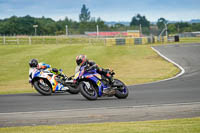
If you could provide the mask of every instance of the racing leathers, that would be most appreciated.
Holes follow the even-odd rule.
[[[51,65],[43,63],[43,62],[39,63],[38,62],[37,69],[43,69],[43,70],[51,68]]]
[[[43,63],[42,61],[41,64],[40,62],[37,66],[37,69],[41,69],[49,71],[52,73],[54,73],[54,74],[59,76],[62,78],[56,78],[56,81],[60,83],[66,82],[65,81],[67,78],[61,71],[56,68],[51,68],[51,65]],[[67,90],[68,88],[69,87],[66,88]],[[65,87],[63,88],[65,89]]]
[[[47,70],[55,74],[61,76],[65,76],[56,68],[51,68],[51,65],[41,62],[41,64],[40,62],[37,66],[37,69],[40,69]]]
[[[86,62],[85,62],[80,66],[77,66],[75,72],[76,74],[77,70],[78,72],[81,66],[87,66],[85,67],[88,69],[95,69],[98,71],[96,72],[102,75],[110,81],[108,82],[112,85],[114,81],[111,74],[112,71],[108,70],[110,69],[104,69],[98,66],[94,61],[86,60]]]

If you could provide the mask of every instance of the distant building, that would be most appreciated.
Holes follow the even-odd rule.
[[[119,36],[127,36],[127,33],[125,32],[112,32],[106,31],[108,32],[100,32],[99,31],[98,36],[110,37]],[[86,35],[91,36],[97,36],[97,32],[85,32]]]
[[[140,31],[138,30],[127,30],[127,36],[134,37],[141,37]]]
[[[85,32],[86,35],[91,36],[95,36],[99,35],[97,36],[108,37],[122,36],[135,37],[141,37],[140,32],[139,30],[127,30],[129,31],[124,31],[120,32],[116,31],[112,32],[108,31],[104,32],[99,32],[97,35],[97,32]]]

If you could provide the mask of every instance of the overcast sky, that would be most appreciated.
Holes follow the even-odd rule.
[[[30,16],[39,17],[43,16],[52,18],[55,20],[64,19],[66,16],[74,20],[78,20],[78,16],[79,16],[82,5],[86,3],[86,7],[91,11],[91,16],[96,18],[99,17],[105,21],[131,21],[132,17],[139,13],[146,16],[148,20],[153,21],[157,21],[158,18],[163,17],[169,20],[174,21],[185,21],[193,19],[200,19],[200,0],[0,0],[0,19],[7,18],[14,15],[19,16],[32,15]]]

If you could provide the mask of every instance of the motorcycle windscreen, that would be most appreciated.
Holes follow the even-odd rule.
[[[80,72],[79,70],[75,75],[74,78],[75,80],[78,79]]]
[[[101,79],[101,75],[99,74],[95,74],[95,76],[99,79]]]
[[[33,77],[35,74],[37,70],[38,69],[33,68],[29,68],[29,80],[30,82],[33,78]]]

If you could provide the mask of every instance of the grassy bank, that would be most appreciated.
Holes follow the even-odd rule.
[[[199,133],[200,131],[200,118],[191,118],[189,119],[184,119],[164,120],[155,121],[135,122],[123,122],[115,123],[117,122],[109,123],[89,124],[75,124],[51,126],[38,126],[28,127],[30,126],[24,127],[20,127],[4,128],[0,128],[0,133],[51,133],[100,133]]]
[[[189,37],[185,38],[180,38],[180,42],[183,43],[200,43],[200,37]]]
[[[28,80],[28,70],[29,68],[28,63],[30,59],[35,58],[40,60],[53,66],[51,67],[62,68],[65,73],[70,76],[74,74],[75,65],[75,57],[80,54],[86,54],[89,59],[93,60],[102,67],[107,68],[113,68],[116,72],[116,78],[120,79],[129,85],[155,81],[171,77],[179,72],[179,70],[171,64],[165,61],[152,50],[150,46],[130,46],[132,47],[124,46],[118,46],[108,47],[104,46],[70,45],[10,45],[4,46],[0,45],[0,62],[1,60],[0,68],[1,72],[0,79],[0,94],[24,93],[25,92],[34,92],[34,89],[29,85]]]

